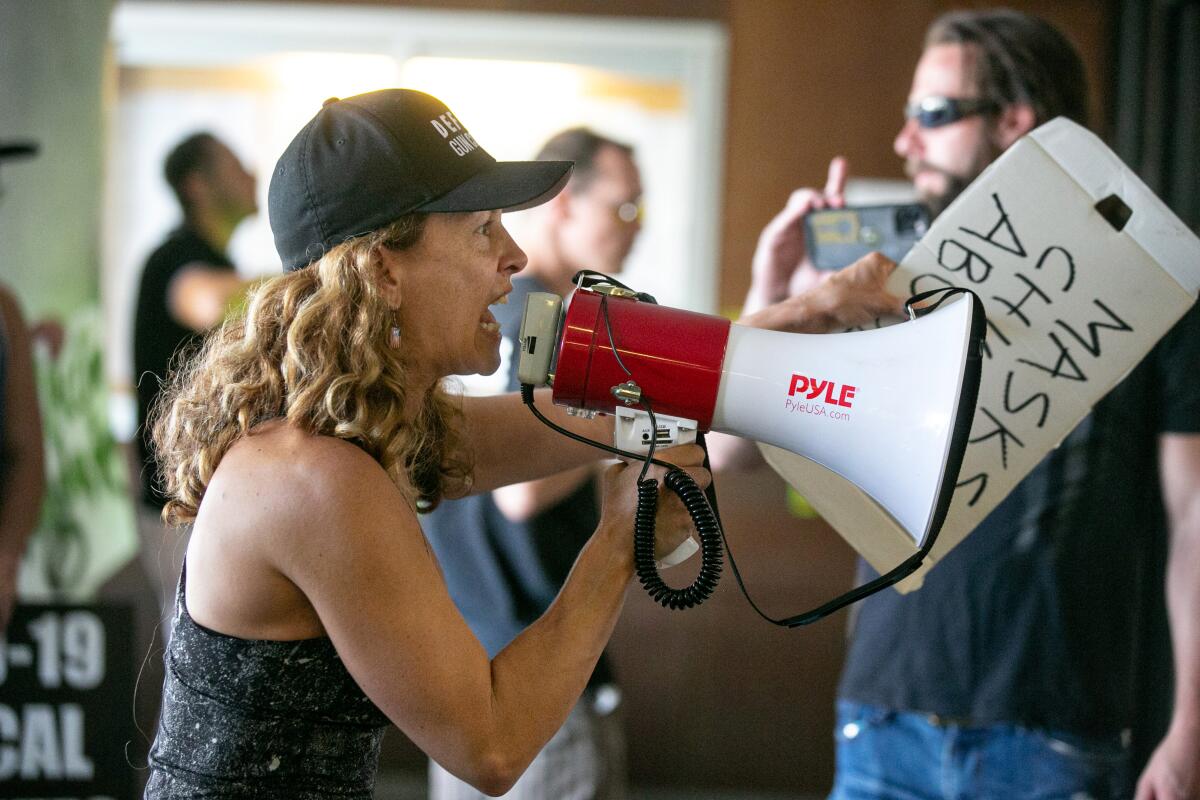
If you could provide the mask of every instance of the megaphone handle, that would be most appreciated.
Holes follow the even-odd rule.
[[[549,427],[567,437],[619,456],[668,468],[663,483],[678,495],[690,514],[700,540],[701,571],[691,586],[677,591],[663,583],[654,562],[654,528],[658,491],[657,482],[651,479],[638,480],[639,498],[634,532],[635,564],[641,582],[660,604],[674,608],[692,607],[707,598],[715,587],[720,575],[723,532],[715,513],[715,493],[710,494],[712,505],[689,475],[668,462],[613,447],[579,435],[558,425],[544,415],[535,405],[533,385],[521,384],[522,401],[538,419]],[[705,467],[710,466],[702,435],[698,435],[698,442],[705,450]]]

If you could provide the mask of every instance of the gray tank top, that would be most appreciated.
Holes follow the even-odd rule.
[[[246,640],[218,633],[195,623],[187,611],[184,592],[186,565],[177,589],[174,629],[166,654],[163,704],[156,736],[150,755],[151,772],[144,796],[149,799],[202,798],[290,798],[296,800],[323,798],[372,798],[381,740],[389,721],[356,684],[327,637],[294,641]]]

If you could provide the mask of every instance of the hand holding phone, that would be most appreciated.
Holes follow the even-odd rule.
[[[899,263],[928,229],[930,218],[929,210],[919,204],[904,204],[839,208],[814,211],[805,217],[806,244],[809,257],[814,267],[820,270],[839,270],[849,265],[868,253],[876,251]]]
[[[845,158],[838,156],[831,159],[825,189],[799,188],[791,193],[784,207],[769,221],[760,234],[752,262],[752,278],[743,313],[753,313],[771,304],[800,293],[814,285],[822,277],[808,265],[804,219],[810,214],[821,209],[840,208],[844,205],[844,188],[848,171],[848,165]]]

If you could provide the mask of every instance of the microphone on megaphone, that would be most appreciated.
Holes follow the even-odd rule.
[[[942,526],[957,478],[975,409],[986,320],[980,300],[969,290],[954,287],[927,292],[907,300],[908,322],[879,329],[835,334],[792,334],[745,327],[719,317],[666,307],[600,273],[582,272],[575,277],[577,288],[565,315],[562,298],[548,293],[530,293],[521,325],[518,373],[527,405],[540,419],[568,436],[580,438],[548,421],[532,403],[532,387],[551,384],[553,401],[578,415],[610,414],[615,417],[614,446],[585,440],[606,451],[674,468],[651,457],[655,448],[695,442],[700,434],[713,430],[770,444],[811,459],[854,483],[875,501],[913,538],[917,551],[891,571],[806,613],[773,620],[749,601],[764,619],[791,627],[807,624],[906,577],[922,563]],[[675,469],[665,481],[685,502],[701,537],[702,573],[688,590],[672,590],[661,583],[653,563],[653,531],[634,531],[638,577],[660,603],[678,608],[699,604],[712,591],[720,571],[721,524],[687,474]],[[639,524],[653,520],[653,510],[643,515],[639,490]],[[740,585],[741,577],[731,556],[730,564]],[[966,296],[943,306],[954,294]],[[658,496],[651,486],[644,499]]]

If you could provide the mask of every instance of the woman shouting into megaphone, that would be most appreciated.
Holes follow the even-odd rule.
[[[257,289],[243,318],[229,321],[172,380],[154,418],[169,520],[194,526],[177,594],[175,628],[167,651],[163,709],[152,753],[146,797],[371,798],[382,731],[393,723],[448,770],[491,795],[505,792],[565,718],[584,686],[618,616],[633,569],[631,540],[637,471],[614,465],[605,476],[602,518],[554,605],[492,660],[456,611],[422,533],[418,514],[446,497],[536,478],[597,459],[596,450],[558,437],[522,410],[519,396],[450,400],[440,385],[446,375],[497,370],[499,335],[489,305],[503,303],[526,257],[501,224],[501,212],[542,203],[563,187],[571,165],[565,162],[495,162],[439,100],[418,92],[394,89],[328,102],[297,135],[274,169],[270,192],[270,221],[285,272]],[[827,289],[762,320],[788,326],[806,313],[825,325],[849,296]],[[669,552],[692,532],[685,512],[672,495],[661,502],[657,524],[662,552]],[[885,299],[877,263],[854,273],[871,286],[849,304],[875,307]],[[573,418],[554,410],[556,422],[595,439],[611,438],[611,422]],[[699,447],[684,447],[659,454],[706,483]]]

